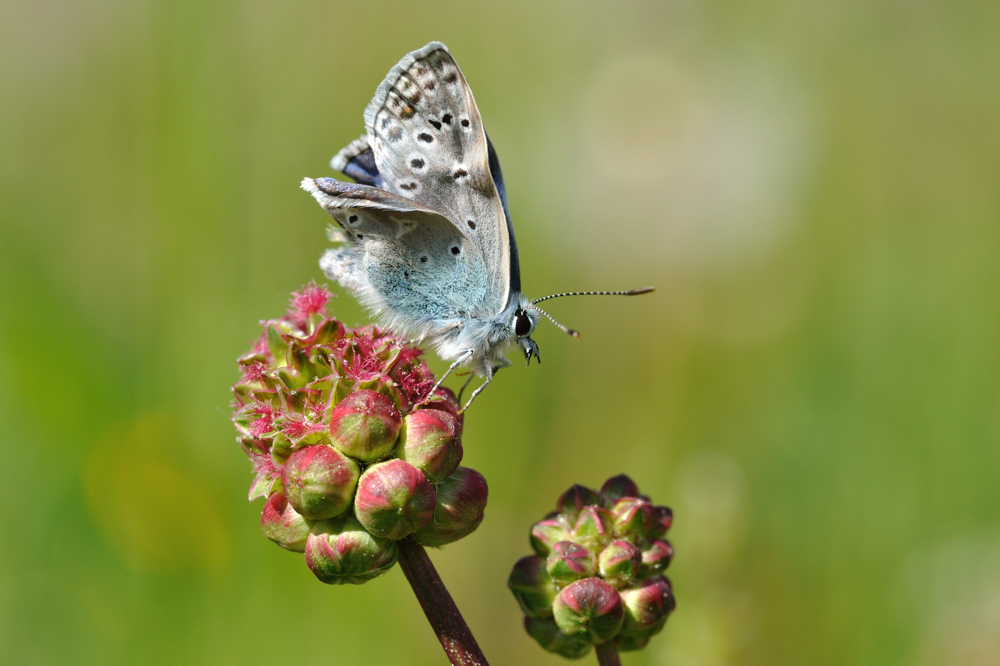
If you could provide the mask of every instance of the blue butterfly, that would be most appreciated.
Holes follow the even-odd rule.
[[[357,181],[349,184],[331,178],[303,179],[302,185],[339,224],[330,237],[342,245],[326,252],[319,263],[326,276],[352,292],[382,323],[398,333],[430,344],[441,358],[452,363],[437,384],[462,365],[485,379],[462,409],[466,409],[500,369],[511,365],[504,352],[516,341],[529,365],[532,355],[540,361],[538,345],[530,336],[543,315],[574,338],[580,334],[560,324],[536,305],[543,300],[570,295],[635,295],[652,291],[652,287],[619,292],[570,292],[533,300],[522,294],[518,254],[501,168],[466,79],[444,44],[433,42],[405,56],[387,75],[364,112],[366,133],[335,155],[330,166]]]

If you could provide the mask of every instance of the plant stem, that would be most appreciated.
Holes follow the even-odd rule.
[[[398,542],[399,552],[399,563],[436,635],[453,666],[489,666],[467,625],[422,545],[409,537]]]
[[[596,645],[596,652],[599,666],[621,666],[621,662],[619,656],[617,648],[617,644],[615,640],[612,640]]]

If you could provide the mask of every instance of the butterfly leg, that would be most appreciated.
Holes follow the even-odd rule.
[[[475,377],[475,374],[470,372],[469,377],[465,382],[459,392],[457,398],[458,401],[461,402],[462,396],[474,377]]]
[[[491,368],[484,382],[472,393],[468,402],[459,410],[459,414],[464,413],[471,405],[475,399],[486,387],[492,380],[494,375],[492,368]]]
[[[427,403],[448,376],[453,370],[464,362],[473,354],[475,350],[469,349],[462,353],[442,375],[427,395],[427,397],[420,403],[416,407]]]
[[[501,364],[494,366],[491,364],[486,364],[486,379],[472,394],[468,402],[461,409],[458,413],[463,413],[467,410],[474,400],[493,379],[496,373],[501,369],[505,367],[509,367],[511,364],[508,359],[502,358],[501,360]]]

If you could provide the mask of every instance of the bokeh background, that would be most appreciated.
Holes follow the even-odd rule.
[[[486,521],[476,534],[432,556],[493,664],[558,664],[521,632],[519,611],[504,585],[510,565],[528,550],[526,532],[564,488],[626,471],[656,500],[674,507],[678,611],[645,652],[623,656],[625,665],[832,664],[1000,664],[1000,44],[997,2],[597,2],[410,3],[1,0],[0,7],[0,441],[5,472],[0,489],[0,644],[5,662],[27,664],[441,664],[443,656],[399,569],[363,587],[328,587],[258,532],[259,505],[245,501],[251,474],[229,421],[228,390],[260,319],[280,315],[291,290],[316,277],[328,218],[297,185],[302,176],[329,176],[328,158],[362,131],[361,112],[387,70],[405,53],[435,38],[447,43],[466,73],[504,166],[528,294],[657,285],[642,299],[569,299],[551,302],[551,313],[584,334],[573,341],[543,322],[537,334],[545,364],[505,371],[474,407],[466,424],[466,464],[484,472],[492,487]],[[350,325],[365,319],[351,297],[340,297],[333,310]]]

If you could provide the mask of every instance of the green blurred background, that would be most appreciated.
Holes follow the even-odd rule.
[[[537,334],[545,364],[505,371],[474,407],[466,425],[466,461],[491,482],[490,506],[478,533],[432,556],[493,664],[558,664],[526,636],[505,582],[510,565],[528,550],[526,532],[565,487],[628,471],[655,500],[674,506],[676,614],[644,653],[625,655],[623,663],[679,666],[741,664],[1000,664],[1000,47],[997,2],[624,2],[404,3],[1,0],[0,25],[0,438],[6,471],[0,492],[0,648],[5,663],[204,664],[440,664],[445,660],[399,569],[363,587],[328,587],[258,532],[259,504],[245,501],[251,474],[229,421],[228,390],[260,319],[281,314],[290,291],[316,277],[328,217],[297,185],[302,176],[332,176],[326,161],[362,130],[361,112],[385,73],[404,54],[435,38],[446,42],[465,71],[504,166],[528,294],[657,285],[657,293],[638,299],[568,299],[550,304],[553,315],[584,333],[576,342],[544,323]],[[340,297],[332,309],[349,324],[365,321],[351,297]]]

